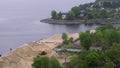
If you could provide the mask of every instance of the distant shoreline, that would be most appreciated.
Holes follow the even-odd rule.
[[[54,24],[65,25],[72,25],[85,24],[89,25],[96,24],[103,25],[107,23],[107,22],[111,22],[113,24],[120,24],[120,18],[118,19],[95,19],[85,20],[87,21],[83,20],[62,20],[48,19],[43,19],[39,21],[41,22],[50,24]]]

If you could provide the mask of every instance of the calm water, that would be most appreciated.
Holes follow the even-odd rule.
[[[84,31],[88,29],[95,29],[96,27],[96,25],[92,26],[76,25],[57,25],[47,24],[39,22],[41,20],[39,19],[48,18],[50,17],[50,12],[53,8],[54,9],[58,11],[62,11],[65,12],[69,11],[71,7],[88,2],[91,2],[95,0],[51,0],[53,1],[47,0],[1,0],[0,3],[0,54],[2,54],[8,52],[10,48],[16,48],[23,44],[31,41],[38,40],[42,38],[47,38],[55,34],[66,32],[75,33],[80,31]]]

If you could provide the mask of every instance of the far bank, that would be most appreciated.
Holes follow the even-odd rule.
[[[111,22],[113,24],[120,24],[120,18],[116,19],[112,18],[113,19],[104,18],[106,19],[97,19],[83,20],[62,20],[48,19],[43,19],[39,21],[45,23],[53,24],[66,25],[74,25],[83,24],[90,25],[94,24],[103,25],[107,23],[107,22]]]

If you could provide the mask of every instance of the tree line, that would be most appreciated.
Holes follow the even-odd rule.
[[[97,27],[96,32],[94,33],[90,33],[90,31],[82,32],[79,33],[79,36],[80,44],[83,48],[83,50],[77,55],[71,59],[70,63],[68,64],[68,68],[119,68],[120,66],[120,50],[119,52],[120,48],[120,27],[114,28],[116,27],[113,27],[111,23],[110,23],[106,24],[107,25]],[[96,46],[98,46],[102,48],[99,50],[94,50],[96,49],[91,50],[90,47],[94,44],[92,43],[96,43]]]
[[[66,18],[64,19],[68,20],[83,19],[84,20],[93,19],[108,18],[120,18],[120,15],[117,14],[116,16],[116,8],[119,8],[120,6],[120,1],[118,0],[113,0],[115,1],[111,0],[108,0],[103,2],[103,6],[100,6],[98,2],[99,1],[96,1],[92,3],[87,3],[82,5],[71,7],[73,8],[69,9],[71,10],[66,13]],[[62,19],[62,12],[57,13],[54,9],[52,12],[51,10],[51,18],[54,19]],[[84,14],[83,15],[81,18],[80,14]],[[120,11],[120,9],[117,10]]]

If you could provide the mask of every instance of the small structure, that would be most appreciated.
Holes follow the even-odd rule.
[[[103,6],[104,5],[104,1],[106,0],[98,0],[98,4],[99,6]]]
[[[112,4],[113,4],[113,1],[115,0],[97,0],[99,6],[102,6],[100,7],[104,6],[104,2],[108,2]]]
[[[62,15],[62,19],[66,19],[67,13],[61,13]]]
[[[90,30],[90,33],[94,33],[92,34],[96,33],[96,30]]]
[[[83,18],[85,15],[85,10],[81,10],[80,13],[79,17],[80,15],[80,18]]]

